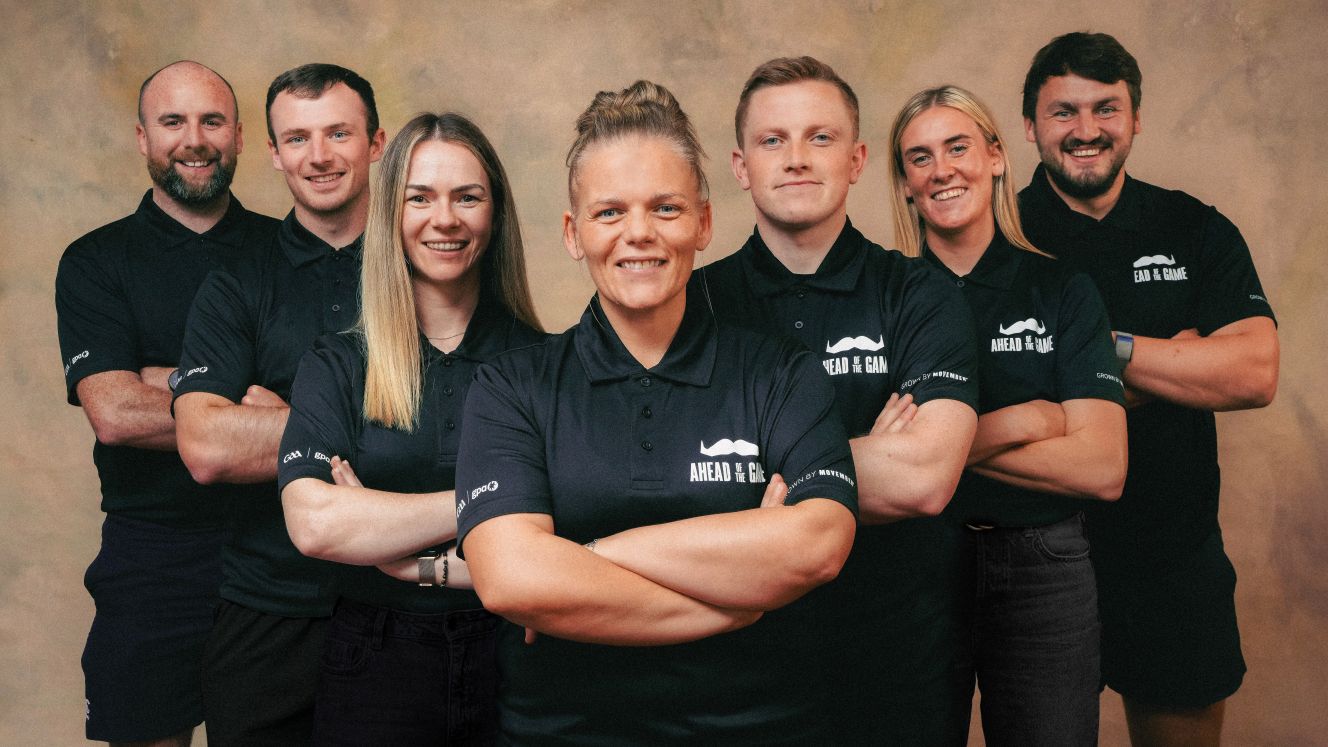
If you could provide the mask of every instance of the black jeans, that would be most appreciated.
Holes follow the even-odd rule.
[[[1057,523],[1039,527],[969,530],[968,535],[972,561],[971,662],[981,694],[982,726],[986,745],[1069,747],[1097,744],[1100,683],[1100,632],[1095,578],[1081,514]]]
[[[496,637],[500,619],[480,608],[437,614],[413,614],[344,599],[338,603],[326,641],[321,667],[315,714],[315,745],[491,745],[496,740],[497,722],[496,692],[497,686]]]

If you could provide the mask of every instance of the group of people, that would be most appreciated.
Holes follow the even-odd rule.
[[[1224,703],[1244,676],[1234,609],[1234,578],[1217,523],[1218,472],[1213,411],[1265,406],[1275,393],[1279,352],[1274,321],[1240,232],[1211,206],[1127,177],[1123,167],[1140,124],[1141,76],[1135,59],[1108,34],[1067,33],[1036,53],[1022,91],[1025,133],[1043,162],[1021,193],[993,113],[969,91],[947,84],[909,97],[890,127],[888,165],[897,252],[872,243],[846,217],[847,194],[868,163],[855,91],[827,64],[810,57],[772,59],[756,68],[738,96],[731,172],[755,204],[755,230],[737,253],[696,268],[714,227],[702,145],[674,93],[649,80],[597,94],[574,124],[562,240],[597,288],[577,326],[546,336],[533,308],[512,184],[492,144],[475,123],[456,112],[418,114],[387,140],[369,82],[339,65],[308,64],[278,75],[266,94],[268,149],[295,202],[283,222],[247,212],[228,190],[243,142],[235,93],[218,73],[188,60],[157,70],[140,88],[137,134],[153,183],[134,214],[79,238],[62,257],[55,292],[68,395],[92,423],[105,515],[101,550],[84,580],[98,607],[84,654],[89,739],[184,746],[205,720],[209,744],[650,744],[689,738],[722,744],[965,745],[976,683],[987,744],[1095,745],[1101,687],[1120,691],[1136,745],[1217,744]]]

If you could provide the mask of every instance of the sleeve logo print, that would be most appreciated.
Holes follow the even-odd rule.
[[[1159,281],[1181,281],[1188,280],[1186,266],[1174,267],[1176,261],[1174,257],[1160,254],[1142,256],[1133,262],[1133,277],[1135,283]]]
[[[470,502],[474,500],[479,496],[487,492],[493,492],[497,490],[500,483],[496,480],[492,480],[471,490],[468,498],[459,495],[456,502],[456,507],[457,515],[460,516],[462,512]]]
[[[68,376],[69,372],[73,366],[81,360],[88,358],[90,354],[89,350],[85,350],[72,357],[64,367],[64,372],[65,376]]]

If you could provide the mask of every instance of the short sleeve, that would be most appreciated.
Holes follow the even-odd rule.
[[[309,476],[332,484],[330,458],[336,455],[355,463],[358,455],[354,453],[356,428],[361,416],[353,401],[352,371],[345,349],[351,343],[323,338],[302,357],[292,387],[289,418],[281,440],[277,482],[279,491],[296,479]]]
[[[948,399],[960,401],[976,410],[978,406],[977,347],[972,318],[962,293],[926,262],[915,260],[905,287],[897,325],[896,372],[897,391],[900,395],[911,394],[919,406],[933,400]]]
[[[1098,291],[1088,276],[1078,273],[1068,277],[1064,284],[1058,317],[1059,327],[1056,337],[1056,384],[1059,401],[1086,398],[1103,399],[1124,405],[1124,392],[1119,361],[1116,357],[1105,306]]]
[[[1197,322],[1199,334],[1206,336],[1222,327],[1242,319],[1261,316],[1275,319],[1270,303],[1266,297],[1254,266],[1250,251],[1238,228],[1214,208],[1205,206],[1208,216],[1204,226],[1201,249]]]
[[[78,405],[77,384],[83,379],[97,373],[123,370],[137,373],[142,367],[134,317],[122,283],[122,274],[110,266],[105,247],[83,240],[69,247],[60,261],[56,278],[56,305],[58,334],[69,404]]]
[[[483,364],[478,367],[465,404],[462,430],[464,434],[458,456],[456,492],[459,555],[469,531],[486,520],[513,513],[553,513],[542,430],[521,388],[495,364]]]
[[[195,297],[185,330],[180,365],[181,379],[174,393],[175,399],[189,392],[208,392],[238,403],[255,377],[255,328],[254,311],[249,308],[242,285],[235,275],[227,271],[217,270],[209,274]]]
[[[810,352],[802,350],[789,355],[781,373],[773,382],[763,422],[769,424],[767,438],[768,469],[783,476],[789,488],[785,503],[791,505],[812,498],[824,498],[836,501],[858,515],[856,477],[847,435],[835,406],[835,393],[829,378]]]

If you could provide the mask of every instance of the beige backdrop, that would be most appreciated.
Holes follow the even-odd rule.
[[[1328,581],[1328,522],[1322,509],[1325,389],[1322,385],[1325,275],[1321,248],[1328,239],[1322,182],[1328,9],[1318,0],[1277,3],[1023,0],[989,2],[865,0],[842,3],[535,2],[520,4],[406,2],[87,2],[34,0],[6,4],[0,51],[0,191],[0,234],[10,239],[0,257],[0,387],[7,393],[0,423],[0,744],[74,744],[82,739],[83,698],[79,654],[92,611],[80,577],[97,550],[100,517],[89,429],[80,411],[65,405],[52,300],[53,277],[60,251],[77,236],[132,211],[149,181],[133,140],[136,87],[149,72],[180,57],[199,60],[228,76],[238,94],[248,136],[234,190],[253,209],[280,217],[290,204],[283,182],[268,166],[262,112],[265,85],[280,71],[310,61],[336,62],[357,70],[374,83],[388,134],[417,110],[451,108],[470,114],[492,137],[516,185],[539,313],[550,330],[573,324],[590,293],[587,276],[565,256],[558,238],[571,122],[595,91],[649,77],[671,87],[694,118],[710,154],[718,228],[706,261],[734,251],[752,227],[752,208],[728,173],[732,110],[747,72],[770,56],[809,53],[828,61],[858,89],[871,161],[851,200],[851,215],[866,234],[889,246],[885,136],[896,107],[920,87],[951,81],[974,90],[997,110],[1022,184],[1035,162],[1035,150],[1022,141],[1018,94],[1028,60],[1053,34],[1084,29],[1112,32],[1137,56],[1144,71],[1143,133],[1136,141],[1130,172],[1214,203],[1243,230],[1281,322],[1282,374],[1278,400],[1267,410],[1220,416],[1227,545],[1241,578],[1237,594],[1250,673],[1229,707],[1228,744],[1328,744]],[[1125,743],[1118,699],[1104,698],[1103,744]]]

